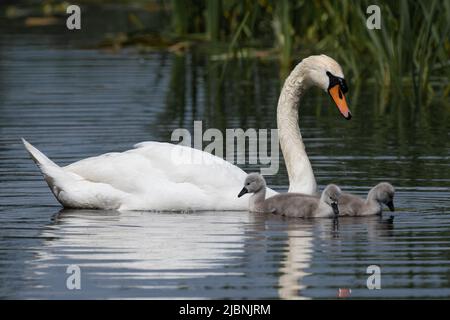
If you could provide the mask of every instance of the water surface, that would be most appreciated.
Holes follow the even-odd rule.
[[[408,110],[409,106],[400,106],[383,115],[378,114],[373,102],[375,94],[367,88],[349,99],[354,118],[350,121],[343,120],[324,93],[315,90],[308,94],[301,106],[300,123],[306,146],[320,187],[332,182],[340,185],[344,190],[364,196],[373,184],[386,180],[396,185],[396,208],[393,223],[389,223],[390,212],[381,217],[340,219],[338,224],[328,219],[292,220],[243,212],[204,212],[172,213],[63,210],[55,200],[21,144],[20,137],[25,137],[60,165],[105,152],[126,150],[135,143],[148,140],[169,141],[172,130],[179,127],[192,129],[193,120],[203,120],[203,128],[275,128],[276,104],[280,86],[277,63],[248,61],[229,64],[222,85],[218,80],[221,74],[220,63],[194,53],[180,56],[161,52],[141,54],[131,50],[115,52],[81,48],[80,43],[92,42],[85,32],[76,36],[44,29],[7,28],[3,26],[0,45],[0,298],[256,298],[335,298],[339,288],[351,288],[353,298],[448,298],[450,294],[450,199],[449,118],[448,106],[435,105],[428,112]],[[79,265],[82,271],[82,290],[66,289],[67,265]],[[382,273],[381,290],[368,290],[366,268],[370,265],[379,265]],[[267,179],[271,187],[284,192],[289,182],[283,165],[278,174]],[[241,165],[246,170],[253,170],[259,166]]]

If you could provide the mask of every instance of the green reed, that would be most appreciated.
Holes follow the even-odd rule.
[[[352,1],[316,0],[207,0],[191,0],[185,1],[171,0],[171,14],[173,21],[173,31],[181,36],[190,30],[204,34],[205,41],[221,42],[228,43],[229,51],[250,49],[265,50],[276,53],[283,67],[303,56],[314,53],[325,53],[337,59],[345,68],[347,76],[366,81],[380,92],[378,103],[382,112],[392,99],[405,99],[415,106],[427,105],[432,98],[447,98],[449,91],[448,81],[450,64],[449,22],[450,18],[450,2],[435,0],[425,1],[402,0],[396,1],[374,1],[370,0]],[[381,30],[369,30],[366,26],[366,8],[372,4],[377,4],[381,9]],[[197,28],[190,26],[196,20]],[[197,10],[187,10],[188,6]]]

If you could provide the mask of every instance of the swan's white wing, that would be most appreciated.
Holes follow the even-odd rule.
[[[136,145],[134,149],[121,153],[110,153],[82,160],[65,167],[64,170],[75,173],[88,181],[107,184],[118,190],[130,195],[120,208],[126,210],[150,210],[184,210],[188,209],[203,210],[248,210],[248,197],[236,198],[243,185],[246,175],[243,170],[218,157],[202,151],[183,146],[166,143],[152,142],[145,142]],[[271,189],[267,195],[273,195]]]

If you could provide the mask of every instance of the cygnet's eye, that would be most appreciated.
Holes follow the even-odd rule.
[[[247,186],[251,184],[250,183],[246,183]]]

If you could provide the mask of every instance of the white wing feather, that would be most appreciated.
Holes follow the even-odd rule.
[[[246,174],[243,170],[218,157],[202,151],[183,146],[168,143],[150,142],[135,144],[135,148],[121,153],[110,153],[81,160],[63,168],[67,172],[73,173],[92,183],[101,183],[112,188],[123,197],[119,209],[124,210],[248,210],[248,195],[237,199],[237,195],[243,186]],[[92,194],[96,192],[95,187],[90,187],[88,191]],[[269,190],[268,197],[276,193]],[[98,206],[103,206],[100,202]]]

